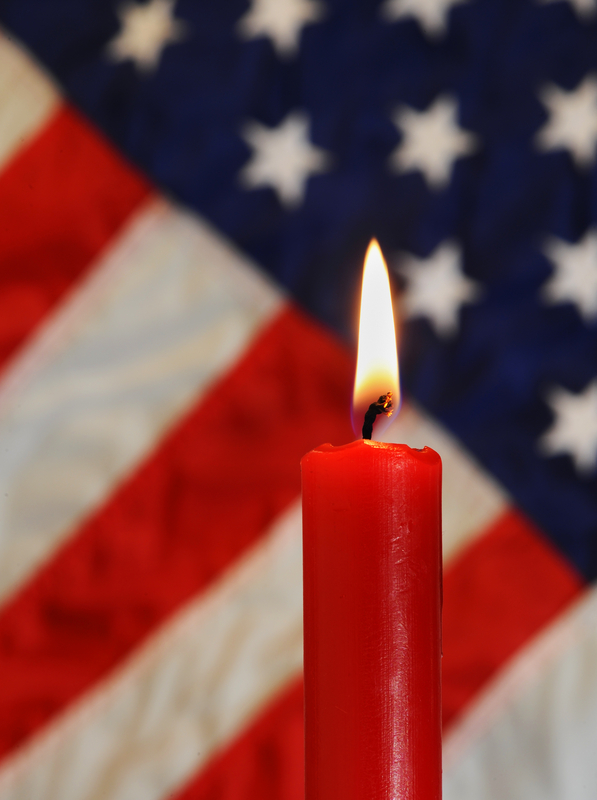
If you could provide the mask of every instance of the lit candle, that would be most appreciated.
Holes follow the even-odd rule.
[[[304,632],[306,787],[306,800],[438,800],[441,796],[440,660],[441,656],[441,460],[434,451],[361,439],[343,446],[322,445],[302,460],[304,563]],[[372,243],[367,254],[363,282],[358,362],[354,404],[354,425],[369,413],[374,435],[399,405],[399,390],[396,345],[387,271],[377,243]],[[373,369],[364,363],[366,352]],[[387,296],[369,295],[384,290]]]

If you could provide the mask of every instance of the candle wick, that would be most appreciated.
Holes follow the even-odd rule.
[[[378,400],[370,405],[364,417],[364,422],[362,430],[362,438],[371,440],[372,435],[373,425],[378,415],[383,413],[389,416],[392,412],[392,392],[388,392],[384,395],[380,396]]]

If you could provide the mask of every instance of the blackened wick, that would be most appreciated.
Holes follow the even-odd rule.
[[[362,439],[371,439],[372,435],[373,425],[378,415],[383,413],[388,414],[391,412],[392,406],[392,392],[388,392],[384,395],[380,396],[378,400],[370,405],[365,415],[362,431]]]

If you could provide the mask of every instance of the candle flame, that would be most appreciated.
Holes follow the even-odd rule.
[[[377,416],[373,428],[373,438],[377,438],[400,406],[400,393],[396,337],[388,270],[378,243],[374,238],[370,243],[366,254],[363,273],[356,372],[353,396],[353,428],[357,436],[361,435],[365,413],[372,404],[379,403],[379,408],[386,407]],[[391,406],[388,402],[387,393],[391,393]]]

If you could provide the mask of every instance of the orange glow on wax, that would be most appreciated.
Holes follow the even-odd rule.
[[[373,426],[373,439],[377,438],[388,425],[400,406],[400,391],[396,336],[390,285],[387,267],[378,243],[373,238],[366,253],[363,273],[356,372],[353,396],[352,418],[354,433],[360,438],[365,413],[371,404],[376,402],[382,395],[392,392],[391,408],[378,415]]]

